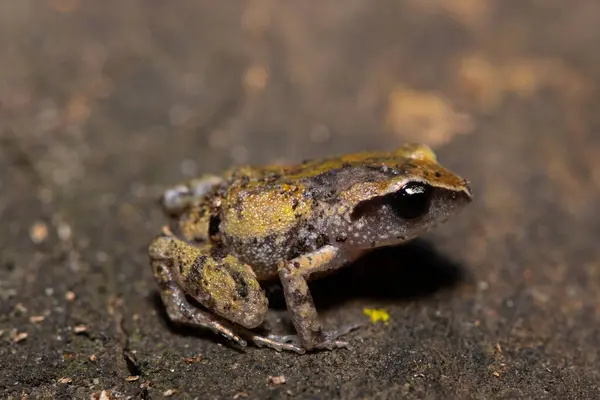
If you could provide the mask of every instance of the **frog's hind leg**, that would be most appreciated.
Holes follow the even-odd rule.
[[[303,349],[291,343],[281,343],[275,340],[258,335],[250,330],[262,323],[268,308],[268,301],[251,268],[230,255],[220,254],[209,246],[196,247],[174,237],[165,231],[162,236],[157,237],[150,246],[149,251],[155,278],[160,285],[161,297],[170,319],[174,322],[211,329],[242,346],[246,346],[246,342],[241,336],[252,341],[259,346],[267,346],[279,351],[286,350],[304,353]],[[202,304],[208,311],[200,309],[187,302],[187,294]],[[228,321],[238,324],[235,329],[231,327]]]
[[[222,323],[213,315],[190,304],[174,276],[172,266],[167,258],[161,257],[161,246],[165,243],[158,241],[162,238],[157,238],[150,247],[150,254],[152,261],[152,267],[154,276],[159,285],[160,295],[168,316],[171,321],[177,323],[206,328],[231,340],[241,346],[246,346],[246,341],[235,334],[233,330]]]
[[[173,216],[179,216],[187,208],[199,200],[204,196],[212,189],[223,182],[223,178],[215,175],[209,175],[207,174],[180,184],[166,190],[161,197],[161,204],[166,213]]]

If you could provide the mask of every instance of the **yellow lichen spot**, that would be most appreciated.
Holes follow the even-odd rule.
[[[363,310],[364,314],[370,317],[372,323],[375,323],[379,321],[385,322],[383,323],[388,326],[389,314],[385,309],[376,309],[364,308]]]

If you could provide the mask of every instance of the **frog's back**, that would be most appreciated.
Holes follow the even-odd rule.
[[[240,187],[246,190],[264,189],[268,187],[276,187],[282,185],[296,185],[307,184],[314,180],[328,175],[333,176],[343,170],[347,170],[373,167],[378,169],[385,168],[396,169],[401,168],[408,158],[403,153],[369,152],[363,152],[340,156],[306,161],[300,164],[294,165],[243,166],[229,171],[226,176],[232,189]]]
[[[388,182],[391,177],[409,176],[429,182],[437,186],[448,187],[463,184],[462,179],[452,174],[438,164],[436,156],[428,146],[417,144],[407,144],[392,152],[363,152],[328,158],[306,161],[297,165],[273,165],[261,167],[246,166],[230,171],[226,176],[228,183],[227,194],[223,197],[234,198],[239,194],[262,192],[271,192],[295,196],[300,192],[316,201],[326,200],[330,199],[354,184],[364,182]]]

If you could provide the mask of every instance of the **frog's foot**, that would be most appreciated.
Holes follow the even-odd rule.
[[[322,333],[322,339],[314,345],[313,349],[323,349],[332,350],[338,348],[342,348],[351,349],[351,345],[346,341],[338,340],[338,338],[346,335],[350,332],[357,329],[363,325],[360,324],[350,324],[342,326],[340,329],[334,331],[330,331]],[[285,344],[302,350],[302,354],[306,350],[301,346],[299,337],[296,335],[281,335],[269,334],[266,339],[272,342],[280,345]]]
[[[174,216],[180,215],[184,210],[204,196],[213,188],[217,185],[223,182],[222,178],[215,175],[204,175],[199,178],[193,179],[168,189],[164,193],[161,198],[161,203],[163,208],[167,214]]]
[[[351,349],[351,345],[346,341],[338,340],[331,338],[326,337],[321,341],[315,344],[310,350],[333,350],[338,348],[342,348]],[[302,349],[301,354],[305,353],[305,349],[301,347],[299,337],[296,335],[268,335],[267,339],[272,342],[277,343],[281,345],[287,345],[295,347]]]

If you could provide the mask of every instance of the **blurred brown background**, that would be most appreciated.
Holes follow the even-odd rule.
[[[596,1],[520,0],[243,1],[160,1],[0,0],[0,391],[2,397],[109,398],[333,398],[597,398],[600,393],[600,218],[597,211],[600,200],[600,51],[600,3]],[[318,306],[329,327],[348,321],[366,321],[368,326],[348,336],[355,349],[300,356],[251,347],[240,353],[213,335],[171,326],[162,314],[145,249],[165,221],[155,200],[164,188],[185,178],[240,163],[289,162],[343,152],[393,148],[408,140],[432,144],[443,163],[471,180],[476,200],[469,209],[416,244],[383,253],[314,285]],[[390,314],[388,323],[369,323],[363,308],[384,308]],[[276,287],[272,292],[275,313],[285,316]]]

